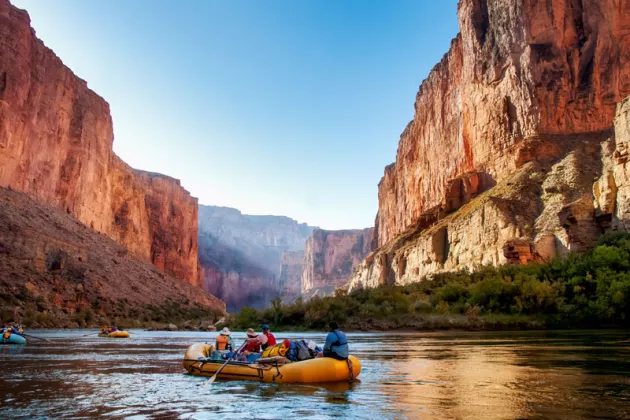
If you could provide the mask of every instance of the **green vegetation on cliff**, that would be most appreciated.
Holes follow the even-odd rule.
[[[357,290],[348,294],[339,292],[333,297],[315,298],[307,302],[300,300],[285,306],[278,300],[274,300],[271,307],[263,311],[245,308],[231,317],[230,324],[235,328],[256,327],[263,322],[269,322],[277,329],[323,329],[328,322],[334,320],[341,323],[348,329],[435,329],[452,328],[475,329],[595,327],[630,326],[630,234],[612,233],[602,237],[596,247],[583,255],[573,255],[544,264],[510,265],[499,267],[481,267],[472,273],[467,271],[434,275],[432,279],[404,286],[385,286],[373,289]]]

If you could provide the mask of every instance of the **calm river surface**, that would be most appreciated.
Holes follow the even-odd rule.
[[[214,339],[213,333],[132,331],[131,339],[112,339],[80,336],[90,331],[61,330],[57,331],[28,331],[34,335],[49,338],[50,342],[33,341],[25,346],[0,346],[0,361],[3,367],[0,379],[0,418],[80,418],[84,417],[139,418],[176,418],[269,419],[308,418],[425,419],[630,418],[630,331],[521,332],[509,333],[402,333],[348,334],[352,351],[363,363],[360,381],[353,384],[317,385],[268,384],[244,381],[216,382],[211,387],[201,388],[204,379],[186,374],[181,364],[187,345]],[[307,336],[322,344],[325,334],[278,334],[277,338]],[[240,342],[244,334],[236,334],[236,342]]]

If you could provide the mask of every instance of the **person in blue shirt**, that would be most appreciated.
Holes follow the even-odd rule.
[[[347,339],[344,333],[339,330],[336,322],[331,322],[329,325],[329,332],[326,338],[322,356],[334,358],[340,360],[347,360],[349,356],[349,349]]]

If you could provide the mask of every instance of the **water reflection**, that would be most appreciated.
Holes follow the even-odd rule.
[[[317,385],[265,384],[243,381],[218,381],[207,389],[200,386],[207,380],[185,374],[181,362],[186,345],[211,340],[214,335],[205,333],[169,333],[134,331],[132,339],[121,341],[81,336],[84,331],[45,331],[36,333],[52,340],[20,346],[1,346],[0,357],[3,366],[19,366],[19,369],[6,369],[0,380],[0,417],[88,417],[92,416],[194,418],[253,418],[281,418],[292,415],[307,418],[343,417],[373,419],[378,418],[487,419],[526,418],[630,418],[630,332],[450,333],[420,334],[350,334],[352,351],[362,361],[363,369],[359,380],[353,383]],[[322,343],[324,334],[307,334],[311,338]]]

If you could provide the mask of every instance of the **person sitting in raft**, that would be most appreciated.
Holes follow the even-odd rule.
[[[17,325],[13,325],[11,326],[13,334],[22,335],[23,333],[23,329],[21,326]]]
[[[329,325],[329,332],[326,338],[323,350],[323,357],[329,357],[341,360],[347,360],[349,356],[349,350],[347,338],[343,332],[339,331],[338,326],[336,322],[331,322]]]
[[[261,353],[262,349],[262,345],[267,344],[267,337],[263,334],[257,334],[251,327],[247,331],[247,342],[242,352],[246,355],[249,353]]]
[[[275,336],[270,332],[269,325],[267,324],[263,324],[262,326],[262,330],[263,334],[267,337],[267,341],[266,343],[262,345],[262,350],[265,350],[267,347],[274,346],[277,344]]]
[[[235,349],[233,340],[231,336],[231,331],[225,326],[220,332],[220,334],[216,337],[215,342],[215,346],[217,350],[227,350],[231,351]]]

